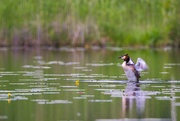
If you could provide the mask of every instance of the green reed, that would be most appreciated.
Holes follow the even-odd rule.
[[[127,0],[58,0],[31,0],[27,1],[19,0],[2,0],[0,3],[0,46],[7,46],[11,45],[20,46],[33,46],[37,45],[56,46],[70,45],[75,46],[96,45],[105,46],[103,45],[124,46],[137,46],[141,45],[146,46],[151,46],[180,45],[180,32],[179,34],[180,23],[177,18],[180,18],[179,0]]]

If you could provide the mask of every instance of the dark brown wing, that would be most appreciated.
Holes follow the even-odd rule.
[[[139,83],[140,73],[134,68],[135,75],[137,80],[137,83]]]
[[[140,78],[140,73],[135,69],[134,68],[135,76],[138,78]]]

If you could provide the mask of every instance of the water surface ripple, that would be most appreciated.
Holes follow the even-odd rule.
[[[0,115],[0,119],[7,120],[13,120],[14,118],[19,121],[30,120],[47,121],[51,120],[55,121],[78,120],[95,120],[99,121],[122,120],[149,120],[147,121],[156,120],[168,121],[171,120],[180,120],[180,116],[178,115],[180,112],[180,76],[179,74],[180,56],[172,56],[176,59],[171,58],[171,52],[144,50],[139,50],[135,53],[131,50],[120,49],[119,51],[109,50],[97,51],[93,50],[76,51],[71,52],[67,51],[51,51],[43,50],[19,51],[15,52],[11,50],[4,51],[0,51],[1,64],[0,75],[0,105],[2,109]],[[146,60],[150,68],[148,71],[141,73],[141,78],[139,84],[127,81],[127,80],[121,67],[119,65],[123,62],[116,57],[128,52],[135,61],[140,56],[145,60]],[[157,62],[162,62],[158,64]]]

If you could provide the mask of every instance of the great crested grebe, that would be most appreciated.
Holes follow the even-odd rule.
[[[138,72],[143,71],[148,69],[148,66],[144,60],[140,58],[138,58],[136,64],[134,64],[134,63],[131,59],[128,54],[118,57],[124,60],[123,64],[122,62],[122,67],[124,70],[125,74],[129,81],[133,81],[138,83],[139,82],[140,74],[140,73]]]

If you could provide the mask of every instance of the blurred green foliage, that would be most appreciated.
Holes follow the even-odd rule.
[[[20,46],[23,45],[27,46],[42,45],[52,45],[58,47],[64,45],[83,46],[87,44],[109,45],[118,46],[137,46],[141,45],[146,46],[159,46],[172,45],[180,46],[180,10],[179,6],[180,4],[179,0],[109,0],[41,0],[30,0],[26,1],[20,0],[1,0],[0,3],[0,46],[16,45]]]

